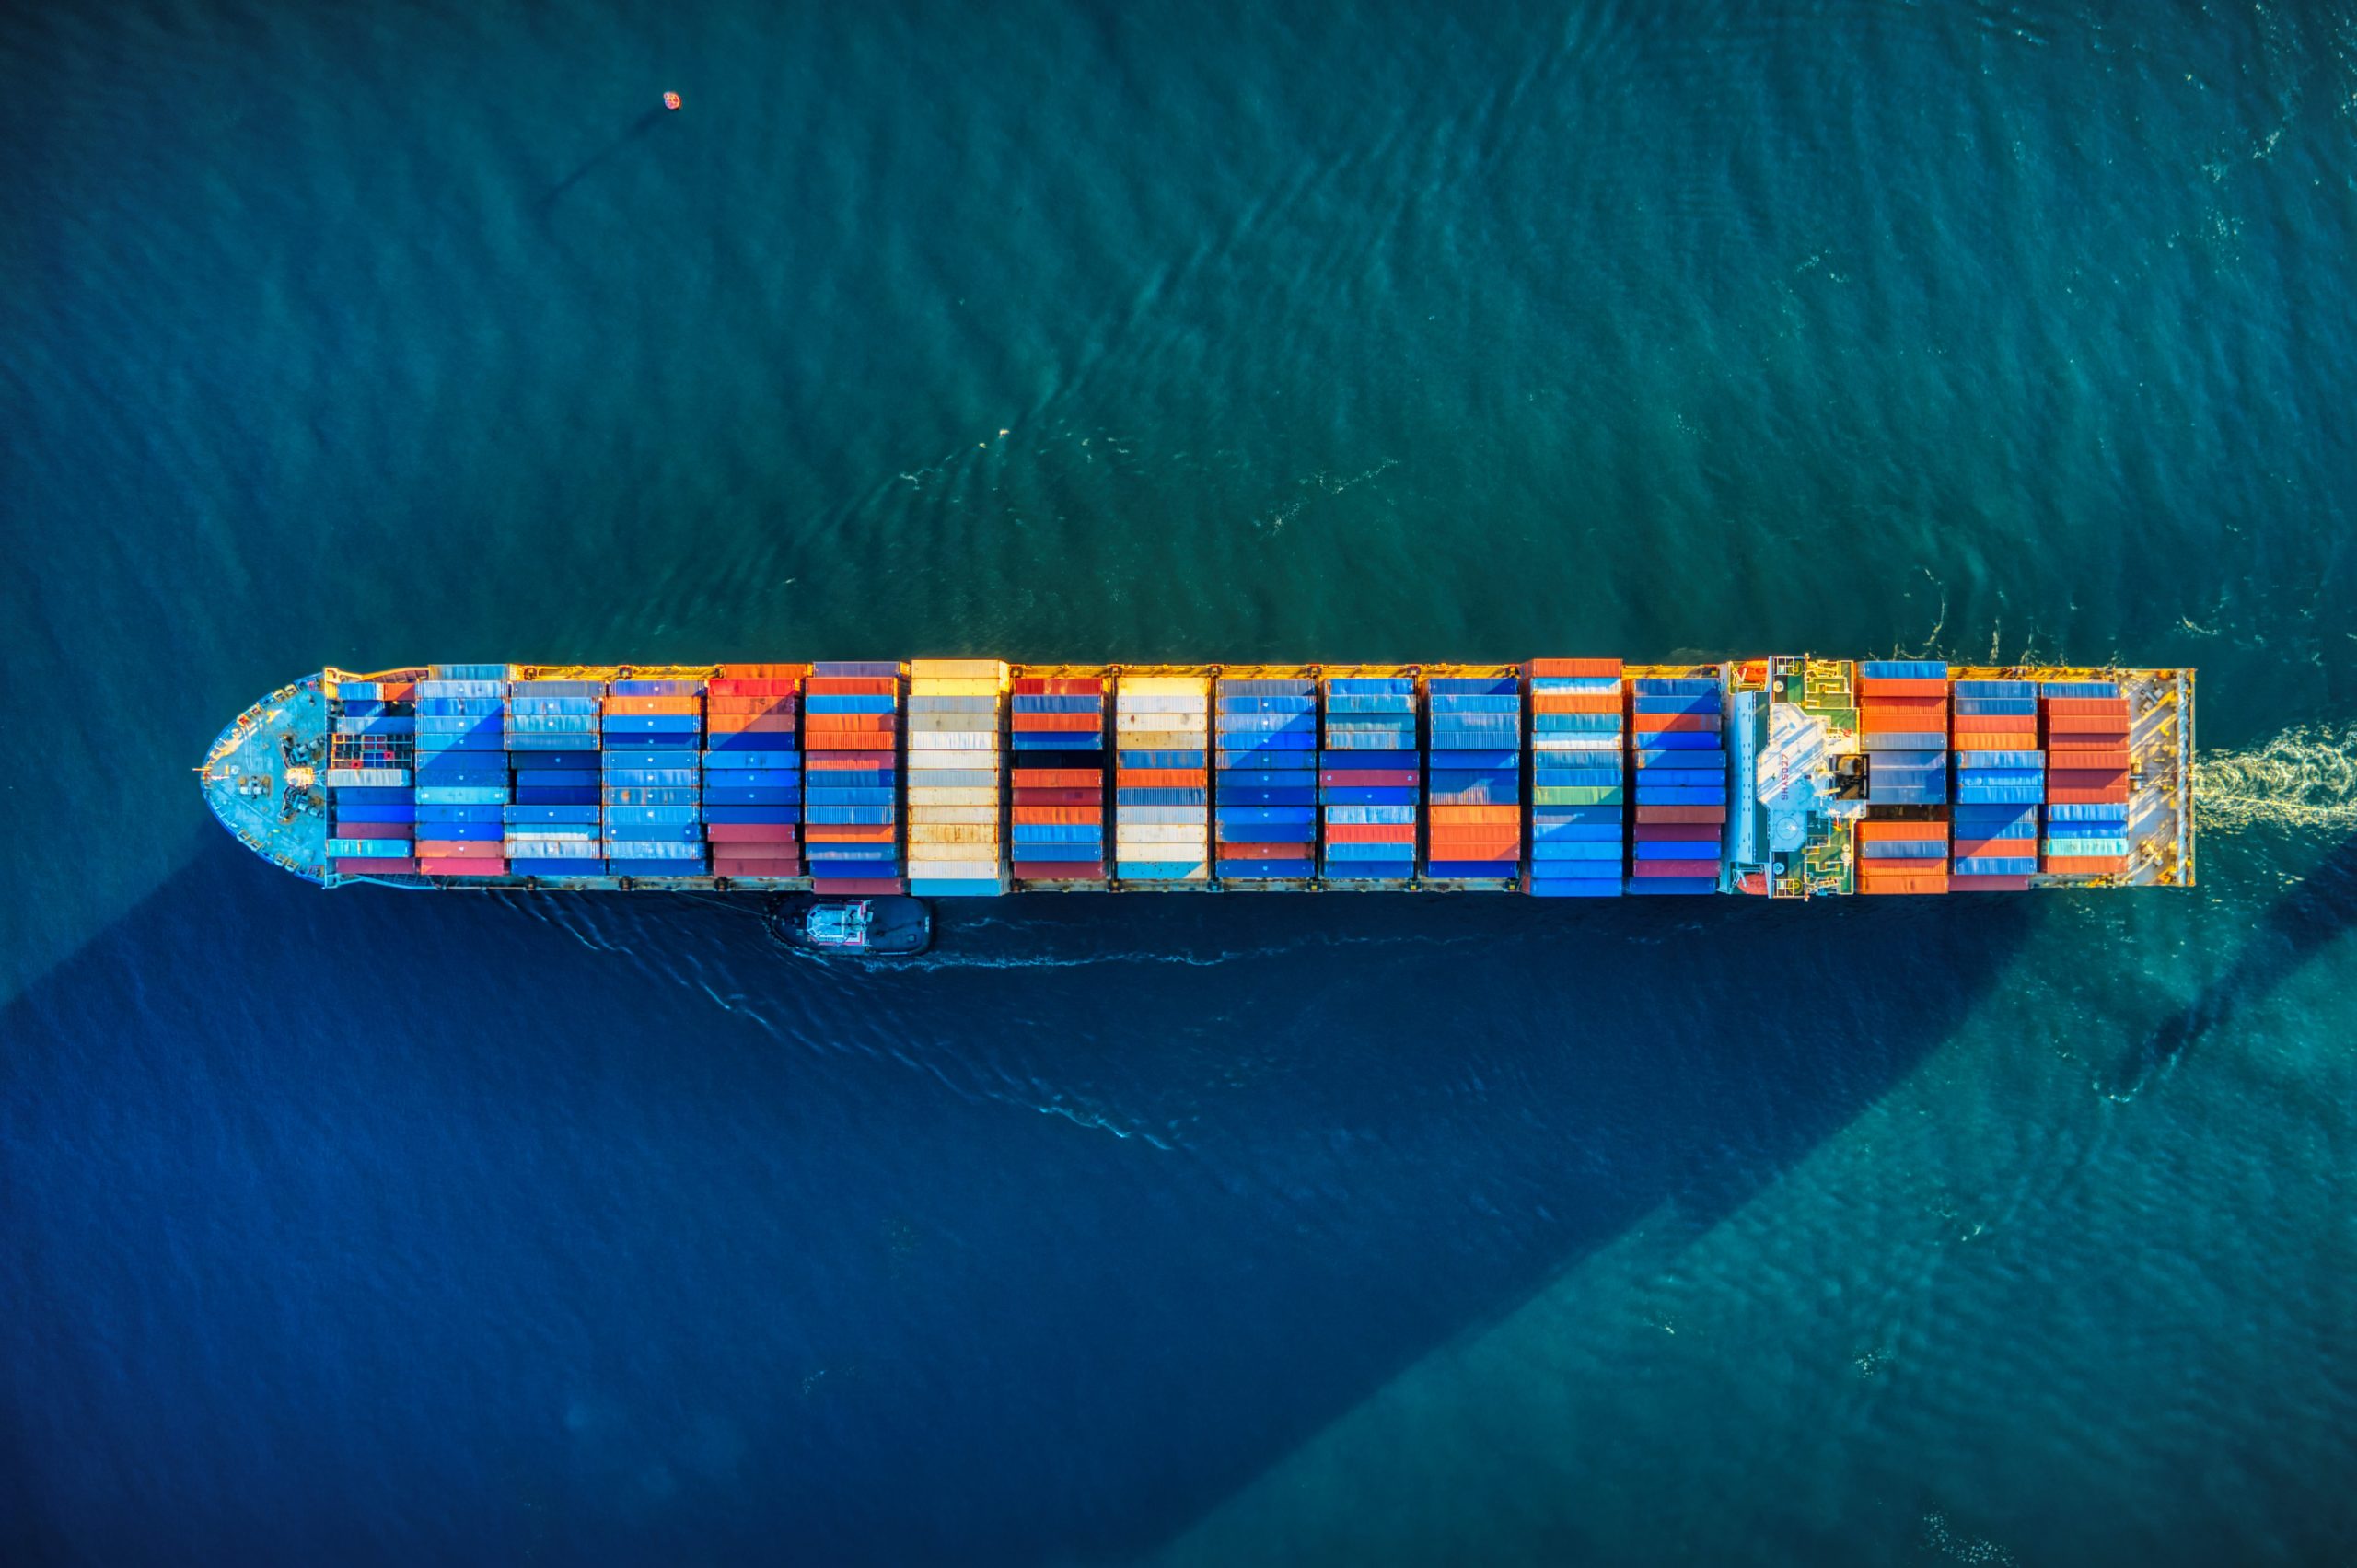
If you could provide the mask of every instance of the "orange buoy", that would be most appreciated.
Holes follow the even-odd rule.
[[[669,110],[676,111],[681,109],[683,101],[680,95],[675,91],[666,91],[661,98],[665,108]]]

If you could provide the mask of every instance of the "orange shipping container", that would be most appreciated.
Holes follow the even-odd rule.
[[[1101,730],[1103,724],[1101,715],[1086,714],[1039,714],[1019,712],[1012,714],[1014,730],[1025,732],[1092,733]]]
[[[805,838],[810,842],[842,843],[894,843],[897,831],[895,825],[806,824]]]
[[[1533,678],[1560,677],[1620,677],[1623,672],[1623,661],[1617,658],[1550,658],[1533,659],[1527,662],[1525,673]]]
[[[1102,823],[1103,808],[1098,806],[1033,806],[1017,804],[1012,807],[1012,819],[1015,823],[1029,825],[1072,825]]]
[[[2123,857],[2047,856],[2041,865],[2046,872],[2056,874],[2118,874],[2127,870],[2128,861]]]
[[[1888,678],[1859,677],[1854,685],[1859,696],[1865,699],[1917,698],[1931,697],[1945,701],[1948,682],[1939,678]]]
[[[1621,695],[1608,692],[1591,693],[1537,692],[1532,697],[1533,712],[1543,714],[1618,714],[1623,709]]]
[[[1135,769],[1124,767],[1119,772],[1118,782],[1123,788],[1188,788],[1200,789],[1208,787],[1208,769]]]
[[[1868,819],[1856,824],[1856,835],[1862,842],[1888,841],[1945,841],[1948,836],[1948,824],[1933,821],[1895,821]]]
[[[1100,788],[1104,778],[1097,769],[1043,769],[1016,767],[1012,772],[1012,783],[1016,789]]]
[[[1513,805],[1469,805],[1434,804],[1430,808],[1430,817],[1434,823],[1491,823],[1519,824],[1523,808]]]
[[[2044,705],[2049,718],[2059,715],[2083,716],[2104,715],[2125,721],[2130,716],[2128,701],[2124,698],[2076,698],[2056,697],[2046,699]]]

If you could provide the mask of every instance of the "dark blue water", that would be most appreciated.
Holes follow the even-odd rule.
[[[0,732],[9,737],[0,961],[0,1560],[90,1562],[2337,1562],[2357,1551],[2356,1238],[2347,1221],[2357,1007],[2351,246],[2357,228],[2357,12],[2016,6],[477,7],[401,13],[187,2],[12,9],[0,18]],[[2200,666],[2204,886],[2185,895],[1569,910],[1479,899],[1031,899],[946,911],[935,956],[890,975],[819,967],[772,950],[746,912],[696,900],[322,895],[246,855],[206,821],[187,770],[228,714],[295,671],[439,658],[1714,656],[1801,648]]]

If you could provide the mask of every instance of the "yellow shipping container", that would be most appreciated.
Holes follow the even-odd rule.
[[[912,819],[908,828],[908,842],[911,844],[987,844],[998,842],[999,834],[994,825],[934,823]]]
[[[990,685],[1005,677],[1009,667],[1003,661],[988,659],[933,659],[920,658],[908,660],[908,668],[911,680],[975,680]]]

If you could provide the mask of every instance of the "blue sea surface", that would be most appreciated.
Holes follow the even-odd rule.
[[[324,6],[281,0],[128,0],[0,12],[0,1562],[33,1563],[2325,1563],[2356,1559],[2357,684],[2357,7],[1810,3]],[[890,970],[800,958],[725,899],[319,892],[249,855],[208,820],[189,769],[249,699],[321,664],[989,656],[1020,659],[1712,657],[1799,650],[2200,668],[2201,885],[2192,891],[1839,901],[1053,896],[944,905],[935,953]]]

